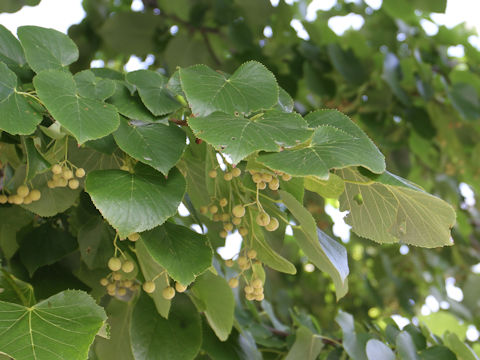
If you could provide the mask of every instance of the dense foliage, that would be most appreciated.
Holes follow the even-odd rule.
[[[274,5],[265,0],[143,1],[143,11],[131,11],[131,1],[83,0],[86,18],[69,29],[69,37],[57,31],[28,25],[18,28],[17,38],[0,25],[0,358],[26,359],[396,359],[478,359],[480,348],[465,337],[467,325],[480,326],[480,275],[471,270],[480,260],[480,215],[475,204],[465,202],[458,185],[463,182],[480,192],[480,52],[467,41],[471,33],[462,25],[427,36],[420,24],[434,12],[444,12],[445,0],[385,0],[377,11],[362,2],[340,2],[329,11],[318,11],[316,21],[305,21],[306,1]],[[332,220],[324,211],[327,204],[349,211],[345,221],[353,227],[349,241],[342,242],[332,233]],[[327,26],[330,17],[358,13],[366,20],[361,29],[337,35]],[[241,251],[231,259],[222,259],[217,252],[233,232],[243,238]],[[126,71],[122,69],[132,54],[154,59],[148,70]],[[443,308],[429,315],[420,315],[426,296],[434,296]],[[446,279],[463,289],[463,302],[447,297]],[[5,2],[0,10],[10,12],[39,1]],[[291,26],[292,19],[300,20],[310,39],[302,39]],[[461,58],[449,57],[447,47],[462,44],[466,54]],[[413,321],[401,330],[390,317],[395,313]],[[91,67],[92,60],[102,60],[106,67]],[[177,213],[181,204],[189,213]]]

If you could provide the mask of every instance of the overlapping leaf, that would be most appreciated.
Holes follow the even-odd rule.
[[[385,169],[385,162],[383,156],[367,135],[346,116],[335,110],[320,110],[309,114],[305,118],[311,128],[316,128],[311,142],[308,146],[277,153],[261,154],[256,160],[271,168],[296,176],[316,176],[321,179],[328,179],[330,169],[335,169],[358,165],[365,167],[375,173],[382,173]]]
[[[17,77],[14,72],[9,69],[4,63],[0,62],[0,130],[4,130],[11,134],[18,134],[25,135],[33,133],[36,127],[41,122],[42,116],[28,103],[34,100],[29,100],[23,95],[17,93]]]
[[[201,138],[232,157],[233,162],[237,163],[248,155],[256,151],[262,150],[269,151],[278,151],[285,147],[289,147],[297,145],[307,140],[312,134],[312,130],[308,129],[305,120],[299,115],[295,113],[286,113],[275,110],[270,110],[258,117],[246,118],[241,115],[236,116],[219,112],[216,112],[205,117],[192,117],[187,121],[197,137]]]
[[[212,250],[205,235],[199,234],[185,227],[167,222],[163,225],[154,229],[141,234],[142,240],[151,256],[155,260],[166,269],[170,277],[184,285],[188,285],[199,275],[212,265]]]
[[[114,134],[115,141],[121,149],[134,158],[146,164],[151,166],[166,175],[169,171],[179,160],[186,146],[185,138],[185,133],[177,126],[173,124],[169,126],[163,124],[151,123],[140,123],[130,124],[126,119],[122,119],[118,129]]]
[[[44,70],[55,69],[61,69],[73,63],[78,59],[79,53],[75,43],[66,35],[56,30],[44,28],[36,26],[22,26],[18,28],[17,33],[25,52],[25,56],[30,67],[37,73]]]
[[[113,106],[96,99],[81,96],[72,75],[66,71],[54,70],[50,70],[39,73],[34,79],[34,85],[37,91],[38,95],[54,118],[65,128],[73,134],[80,144],[88,140],[97,139],[105,136],[116,130],[119,125],[119,117],[117,111]]]
[[[87,358],[88,350],[96,334],[106,319],[105,311],[88,295],[82,291],[67,290],[53,296],[31,307],[26,307],[11,303],[0,301],[0,350],[18,360],[49,360],[58,358],[76,360],[83,360]]]
[[[346,249],[340,244],[318,229],[317,228],[315,221],[309,212],[290,194],[284,191],[279,191],[282,200],[292,214],[301,225],[293,228],[294,236],[298,244],[313,264],[330,275],[334,281],[337,299],[342,297],[348,292],[348,286],[347,277],[349,273],[347,254]]]
[[[232,76],[228,77],[224,73],[217,72],[204,65],[196,65],[179,71],[183,90],[195,116],[205,116],[216,111],[221,111],[230,114],[234,114],[235,112],[247,114],[254,111],[271,108],[278,102],[279,94],[279,89],[274,76],[264,65],[254,61],[249,61],[239,67]]]
[[[455,213],[452,207],[442,200],[425,192],[408,182],[387,172],[379,176],[367,176],[354,169],[345,169],[337,172],[345,181],[345,192],[340,198],[341,211],[350,210],[345,222],[352,226],[352,230],[360,236],[368,238],[381,243],[399,242],[424,247],[432,247],[452,245],[450,230],[455,222]]]
[[[113,95],[115,91],[115,84],[113,80],[107,79],[97,78],[93,72],[89,70],[85,70],[75,74],[74,78],[77,88],[79,94],[84,97],[93,99],[104,100]]]
[[[142,101],[149,110],[156,116],[164,115],[172,112],[180,108],[181,104],[174,98],[172,93],[166,88],[167,78],[159,73],[148,70],[139,70],[137,71],[131,72],[126,75],[126,79],[130,84],[135,85]]]
[[[134,174],[119,170],[104,170],[94,171],[88,174],[86,182],[86,190],[90,195],[95,205],[106,219],[118,232],[123,237],[135,232],[140,232],[151,229],[165,222],[165,220],[175,214],[184,194],[186,185],[185,180],[178,170],[174,170],[169,173],[168,179],[153,169],[144,165],[137,165]]]

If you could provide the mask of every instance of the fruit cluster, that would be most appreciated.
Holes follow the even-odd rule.
[[[38,201],[41,197],[41,192],[37,189],[29,189],[28,185],[23,184],[25,185],[20,185],[17,189],[16,194],[7,195],[3,194],[0,194],[0,204],[4,204],[6,203],[19,205],[23,204],[27,205],[33,203],[31,202]]]
[[[118,257],[111,257],[108,262],[108,268],[112,271],[107,277],[100,280],[100,284],[106,287],[107,293],[111,296],[125,296],[129,290],[134,291],[138,289],[138,285],[135,280],[128,279],[124,279],[124,274],[127,274],[133,272],[135,268],[135,264],[131,261],[127,259],[123,260]]]
[[[170,300],[175,296],[176,292],[182,293],[186,291],[187,288],[188,287],[178,282],[175,282],[175,288],[169,285],[163,288],[162,291],[162,297],[167,300]],[[163,274],[159,274],[157,277],[149,281],[144,282],[142,286],[143,290],[148,293],[152,293],[156,290],[155,279],[162,275]],[[167,279],[167,284],[169,284],[169,281],[168,274],[164,273]]]
[[[258,301],[262,301],[264,298],[264,291],[263,282],[253,269],[250,279],[248,276],[245,276],[246,271],[253,267],[254,262],[257,263],[261,263],[257,260],[255,260],[257,256],[257,252],[253,249],[249,249],[245,255],[240,255],[236,260],[237,265],[241,271],[238,275],[230,279],[228,283],[231,288],[238,288],[240,276],[244,278],[246,282],[244,289],[246,299],[250,301],[254,300]],[[226,266],[231,267],[235,266],[235,261],[230,259],[225,261]]]
[[[69,166],[64,161],[63,165],[62,163],[54,164],[51,169],[53,174],[51,179],[47,183],[48,188],[64,187],[68,186],[70,189],[74,190],[78,188],[80,184],[79,179],[85,177],[85,170],[82,168],[76,168],[74,173],[74,168]]]

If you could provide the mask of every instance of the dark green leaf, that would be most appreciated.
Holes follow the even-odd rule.
[[[33,219],[33,214],[20,207],[16,206],[12,208],[0,207],[0,219],[3,219],[0,223],[0,248],[4,256],[9,260],[14,255],[18,248],[16,235],[19,230],[30,223]]]
[[[0,24],[0,60],[11,67],[24,66],[26,62],[23,50],[20,43],[17,39],[7,28]]]
[[[37,149],[32,138],[24,138],[24,143],[27,157],[26,176],[26,181],[29,181],[34,178],[37,174],[42,173],[48,170],[51,166],[50,164]]]
[[[367,342],[366,347],[366,353],[368,360],[375,360],[379,359],[386,360],[395,360],[395,354],[387,345],[380,341],[376,339],[372,339]]]
[[[115,91],[115,84],[112,80],[108,79],[104,79],[95,77],[94,73],[89,70],[85,70],[75,74],[74,78],[77,88],[79,95],[87,98],[96,99],[102,101],[112,96]]]
[[[113,241],[115,234],[112,228],[99,216],[94,216],[85,221],[79,229],[77,237],[81,256],[86,265],[91,269],[101,268],[105,268],[108,261],[114,252]]]
[[[323,347],[323,343],[321,338],[312,333],[306,326],[302,326],[297,329],[296,333],[295,342],[285,358],[287,360],[296,360],[300,359],[309,360],[316,360]]]
[[[23,305],[29,307],[35,304],[35,298],[33,288],[30,284],[21,280],[10,274],[4,269],[0,269],[0,301],[8,302]]]

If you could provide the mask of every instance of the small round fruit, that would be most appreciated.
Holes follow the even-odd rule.
[[[222,198],[221,200],[220,198],[219,204],[221,207],[225,207],[228,203],[228,200],[226,198]]]
[[[237,226],[241,224],[242,220],[242,218],[236,217],[235,217],[232,219],[232,223]]]
[[[51,169],[51,170],[53,174],[57,174],[58,175],[62,173],[62,167],[58,164],[54,164]]]
[[[188,287],[178,282],[176,282],[175,285],[175,290],[180,293],[183,293],[187,288]]]
[[[237,262],[239,266],[243,266],[247,264],[248,264],[248,260],[247,257],[243,256],[239,256],[237,260]]]
[[[132,241],[133,242],[137,241],[138,239],[139,241],[140,235],[137,233],[133,233],[127,236],[128,240]]]
[[[143,290],[147,293],[152,293],[154,292],[156,287],[154,282],[152,281],[145,281],[142,286]]]
[[[128,260],[123,263],[121,268],[123,272],[128,273],[132,272],[134,270],[135,266],[133,262]]]
[[[252,294],[254,292],[254,288],[252,286],[248,285],[246,286],[245,286],[244,290],[246,294]]]
[[[63,172],[63,178],[67,180],[72,179],[73,177],[73,171],[69,169],[68,169]]]
[[[227,213],[223,213],[225,214],[221,214],[220,219],[225,222],[229,220],[230,219],[230,215]]]
[[[263,283],[261,279],[258,278],[254,280],[253,279],[252,284],[253,288],[261,288],[263,287]]]
[[[247,257],[251,259],[255,259],[257,257],[257,253],[256,250],[252,249],[250,249],[249,251],[248,249],[247,256]]]
[[[265,227],[266,230],[269,231],[274,231],[278,229],[279,225],[279,223],[277,219],[273,217],[272,217],[270,221]]]
[[[129,171],[130,170],[128,166],[126,165],[122,165],[120,168],[120,170],[127,171]]]
[[[261,212],[257,215],[256,220],[257,224],[261,226],[265,226],[269,224],[270,222],[270,217],[267,213],[263,212]]]
[[[62,178],[58,178],[60,179],[55,180],[55,185],[58,187],[66,187],[68,183],[66,179]]]
[[[221,215],[219,214],[214,214],[212,217],[213,221],[217,222],[221,220]]]
[[[73,190],[77,189],[79,186],[79,181],[76,179],[70,179],[68,183],[69,188]]]
[[[250,294],[246,294],[246,299],[250,301],[254,300],[255,299],[255,295],[252,294],[254,293],[248,293]]]
[[[262,181],[263,182],[257,183],[257,188],[261,190],[264,190],[266,187],[266,183]]]
[[[200,209],[200,213],[204,215],[208,212],[208,207],[206,206],[201,206]]]
[[[288,181],[291,180],[292,176],[288,174],[284,174],[283,173],[282,178],[284,181]]]
[[[224,174],[224,180],[229,181],[231,181],[233,178],[233,176],[231,172],[228,172]]]
[[[32,201],[31,195],[27,195],[24,199],[23,197],[23,204],[27,205],[31,203],[32,203],[33,199]]]
[[[252,181],[256,183],[258,183],[262,182],[262,175],[259,173],[254,173],[252,176]]]
[[[246,236],[248,233],[248,229],[245,227],[241,227],[239,230],[239,234],[242,236]]]
[[[256,301],[260,301],[264,300],[264,294],[262,293],[263,294],[256,295],[255,298]]]
[[[236,217],[240,218],[244,216],[246,211],[244,206],[242,205],[235,205],[232,210],[232,214]]]
[[[254,288],[253,294],[256,295],[264,294],[263,293],[263,287],[259,288]]]
[[[113,283],[111,283],[107,285],[106,288],[106,289],[109,293],[112,292],[114,293],[116,289],[116,285]]]
[[[217,171],[215,170],[211,170],[208,172],[208,176],[211,178],[216,178],[217,176]]]
[[[233,230],[233,228],[234,228],[232,223],[228,223],[224,224],[224,230],[228,232]]]
[[[122,274],[118,272],[116,272],[112,274],[112,276],[113,280],[118,281],[122,279]]]
[[[13,204],[19,205],[23,203],[23,198],[21,196],[17,195],[11,195]]]
[[[126,288],[122,287],[118,289],[117,290],[117,295],[120,296],[124,296],[128,293],[127,292]]]
[[[113,271],[117,271],[121,269],[122,265],[122,263],[120,259],[116,257],[111,257],[108,262],[108,268]]]
[[[209,208],[209,212],[212,214],[216,214],[218,211],[218,207],[215,205],[211,205]]]
[[[85,170],[82,168],[78,168],[75,172],[75,176],[79,178],[81,178],[85,176]]]
[[[233,267],[234,263],[235,262],[231,259],[227,259],[226,261],[225,259],[225,265],[228,267]]]
[[[173,287],[169,286],[167,287],[166,287],[162,290],[162,294],[163,298],[168,299],[166,300],[171,300],[175,295],[175,289]]]
[[[236,167],[236,169],[235,167],[232,171],[232,175],[235,177],[237,177],[241,175],[241,171],[240,169]]]
[[[273,178],[272,181],[269,182],[269,185],[268,185],[271,190],[278,190],[279,186],[279,182],[278,178]]]
[[[123,286],[127,288],[131,288],[133,284],[133,281],[131,280],[125,280],[123,284]]]
[[[219,232],[219,236],[222,238],[226,238],[228,236],[228,232],[224,230],[223,230]]]
[[[4,204],[8,202],[8,197],[5,195],[4,194],[0,194],[0,204]]]
[[[268,183],[273,179],[272,175],[267,173],[263,173],[265,174],[262,174],[262,181]]]
[[[239,283],[238,278],[231,278],[228,282],[229,286],[232,288],[234,288],[238,287]]]
[[[56,184],[54,180],[48,180],[47,183],[48,188],[50,188],[51,189],[56,187]]]
[[[100,280],[100,284],[103,286],[107,286],[109,283],[109,281],[105,278],[101,278]]]
[[[17,188],[17,195],[18,195],[23,198],[24,198],[28,195],[30,191],[27,185],[22,185]]]

